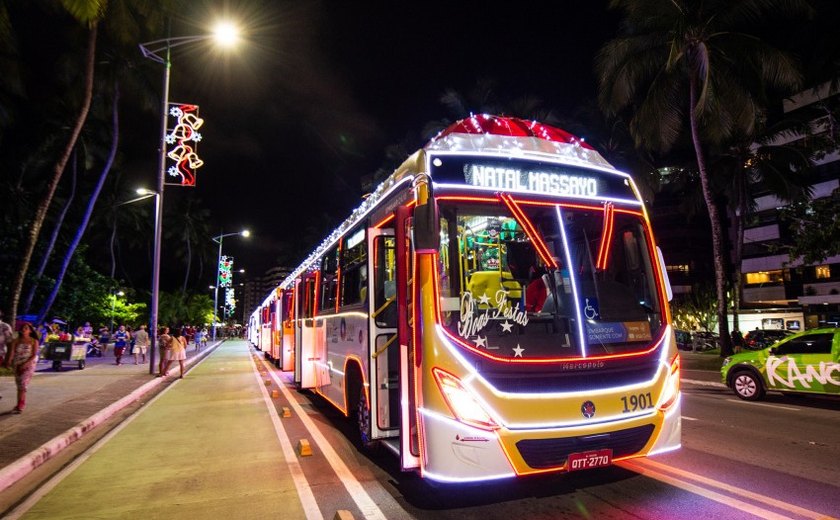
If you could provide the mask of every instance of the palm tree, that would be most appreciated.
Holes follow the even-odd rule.
[[[71,167],[72,175],[70,192],[59,214],[53,227],[53,231],[35,273],[29,290],[23,302],[22,314],[28,314],[32,301],[57,241],[66,216],[73,203],[76,191],[78,172],[78,168],[77,151],[74,149]],[[40,323],[40,319],[36,322]]]
[[[201,200],[194,197],[187,197],[183,202],[179,202],[178,209],[173,215],[173,220],[168,229],[168,237],[175,244],[183,244],[186,254],[185,262],[186,268],[181,291],[181,295],[186,295],[193,258],[194,248],[198,248],[199,257],[204,256],[209,250],[209,243],[207,239],[210,235],[208,222],[211,213],[202,204]]]
[[[63,280],[74,254],[84,235],[93,212],[96,202],[116,157],[118,147],[119,127],[119,112],[118,108],[119,98],[119,85],[116,80],[113,88],[112,113],[112,121],[113,127],[111,132],[112,140],[109,151],[98,180],[87,205],[81,222],[65,255],[58,275],[51,291],[38,314],[37,323],[41,323],[49,311],[61,287]]]
[[[85,122],[92,102],[97,33],[98,23],[105,11],[105,0],[62,0],[63,7],[79,22],[89,28],[84,63],[82,100],[64,147],[52,168],[51,176],[41,200],[36,209],[35,215],[29,227],[23,253],[13,284],[10,306],[10,316],[16,316],[24,281],[50,205],[67,163]]]
[[[726,315],[726,278],[722,224],[708,165],[707,155],[709,147],[722,144],[737,136],[753,136],[769,94],[774,92],[790,93],[800,86],[801,78],[793,60],[755,34],[763,17],[772,15],[796,17],[808,11],[808,4],[801,0],[746,0],[735,2],[727,0],[612,0],[609,7],[625,11],[622,33],[604,46],[598,54],[596,66],[599,78],[599,101],[605,113],[614,114],[626,111],[630,113],[629,124],[637,145],[667,152],[678,140],[687,126],[697,164],[703,196],[711,223],[718,319],[722,341],[722,355],[727,355],[732,350]]]

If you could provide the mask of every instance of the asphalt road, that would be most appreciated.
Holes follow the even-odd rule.
[[[254,421],[249,434],[228,440],[235,445],[258,442],[263,448],[251,453],[270,453],[278,471],[294,478],[284,480],[283,500],[268,504],[269,497],[251,494],[238,511],[238,518],[258,518],[270,511],[275,518],[332,518],[336,511],[347,510],[356,518],[491,519],[622,518],[656,519],[827,518],[840,515],[840,444],[837,432],[840,425],[840,399],[771,395],[761,403],[745,403],[720,384],[715,371],[683,370],[683,449],[653,458],[628,461],[606,469],[466,486],[438,486],[399,470],[396,458],[386,450],[358,451],[350,441],[351,424],[330,405],[313,394],[296,392],[289,383],[289,376],[261,361],[261,353],[242,349],[240,354],[251,358],[253,375],[248,377],[243,368],[238,372],[243,381],[254,378],[265,399],[240,399],[235,403]],[[202,387],[202,371],[195,371],[195,381],[173,387],[174,396],[191,388],[207,398],[207,388],[221,388],[226,372],[219,369],[211,372],[218,381]],[[305,438],[312,445],[312,456],[303,456],[289,450]],[[282,416],[283,408],[290,408],[291,417],[275,421],[269,436],[263,428],[271,422],[258,417]],[[154,408],[167,402],[161,398],[160,404],[140,409],[139,414],[163,414]],[[254,483],[264,486],[268,474],[253,473]],[[209,357],[227,355],[228,363],[236,363],[229,348]],[[108,493],[107,479],[97,480],[102,493]],[[180,518],[176,510],[168,509],[167,517]],[[192,471],[201,472],[206,465],[197,463]],[[121,441],[119,434],[105,444]],[[202,436],[212,435],[205,425]],[[180,478],[195,479],[181,471]],[[96,517],[109,518],[107,510]],[[278,396],[267,397],[276,387]],[[235,414],[226,424],[236,424]],[[259,458],[264,472],[266,460]],[[250,509],[248,500],[258,501]],[[239,495],[229,487],[230,496]]]

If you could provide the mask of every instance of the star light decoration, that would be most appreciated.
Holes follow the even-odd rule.
[[[484,348],[488,350],[498,350],[499,346],[490,346],[487,342],[489,337],[476,335],[473,341],[477,348]],[[514,323],[511,323],[507,318],[505,321],[499,324],[503,333],[507,333],[511,334],[513,329]],[[485,304],[489,305],[490,299],[485,292],[481,297],[478,298],[479,304]],[[522,352],[525,350],[517,343],[517,348],[513,349],[515,353],[514,357],[522,357]],[[504,291],[505,298],[507,298],[510,292]]]
[[[220,257],[219,272],[219,278],[218,283],[219,287],[232,287],[232,277],[233,257],[225,256]]]
[[[196,170],[204,164],[197,154],[197,143],[202,140],[202,134],[197,131],[203,125],[204,120],[198,116],[199,106],[190,104],[178,104],[174,103],[169,105],[169,118],[174,120],[171,131],[166,134],[164,139],[167,146],[166,155],[168,159],[166,185],[195,186],[196,180]]]
[[[235,294],[235,289],[232,287],[227,287],[225,291],[225,313],[229,316],[233,315],[234,310],[236,305]]]

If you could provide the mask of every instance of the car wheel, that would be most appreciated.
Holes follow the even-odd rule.
[[[733,376],[732,387],[738,397],[748,401],[754,401],[763,398],[765,392],[763,383],[758,376],[751,372],[747,371],[740,371]]]

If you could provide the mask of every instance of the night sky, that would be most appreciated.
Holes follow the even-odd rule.
[[[199,196],[212,211],[214,227],[228,233],[248,226],[255,235],[247,241],[238,238],[225,241],[225,252],[236,257],[238,265],[256,274],[276,264],[278,257],[293,267],[305,256],[302,248],[343,220],[361,202],[361,180],[383,165],[386,146],[407,141],[415,150],[425,143],[421,130],[428,122],[452,117],[439,99],[448,88],[466,94],[482,80],[496,81],[495,94],[504,101],[527,95],[542,99],[544,109],[570,118],[576,107],[597,95],[592,63],[599,47],[616,33],[619,16],[590,1],[534,2],[493,6],[487,2],[242,2],[243,9],[229,7],[245,25],[248,38],[235,54],[222,56],[203,49],[190,48],[173,54],[170,100],[200,104],[205,124],[199,153],[206,165],[199,170],[197,189],[171,188],[167,190],[167,213],[186,196]],[[149,113],[130,121],[138,138],[131,148],[146,155],[135,161],[133,175],[140,183],[154,171],[157,120]],[[214,10],[211,3],[198,3],[175,24],[172,36],[201,32],[201,20]]]

